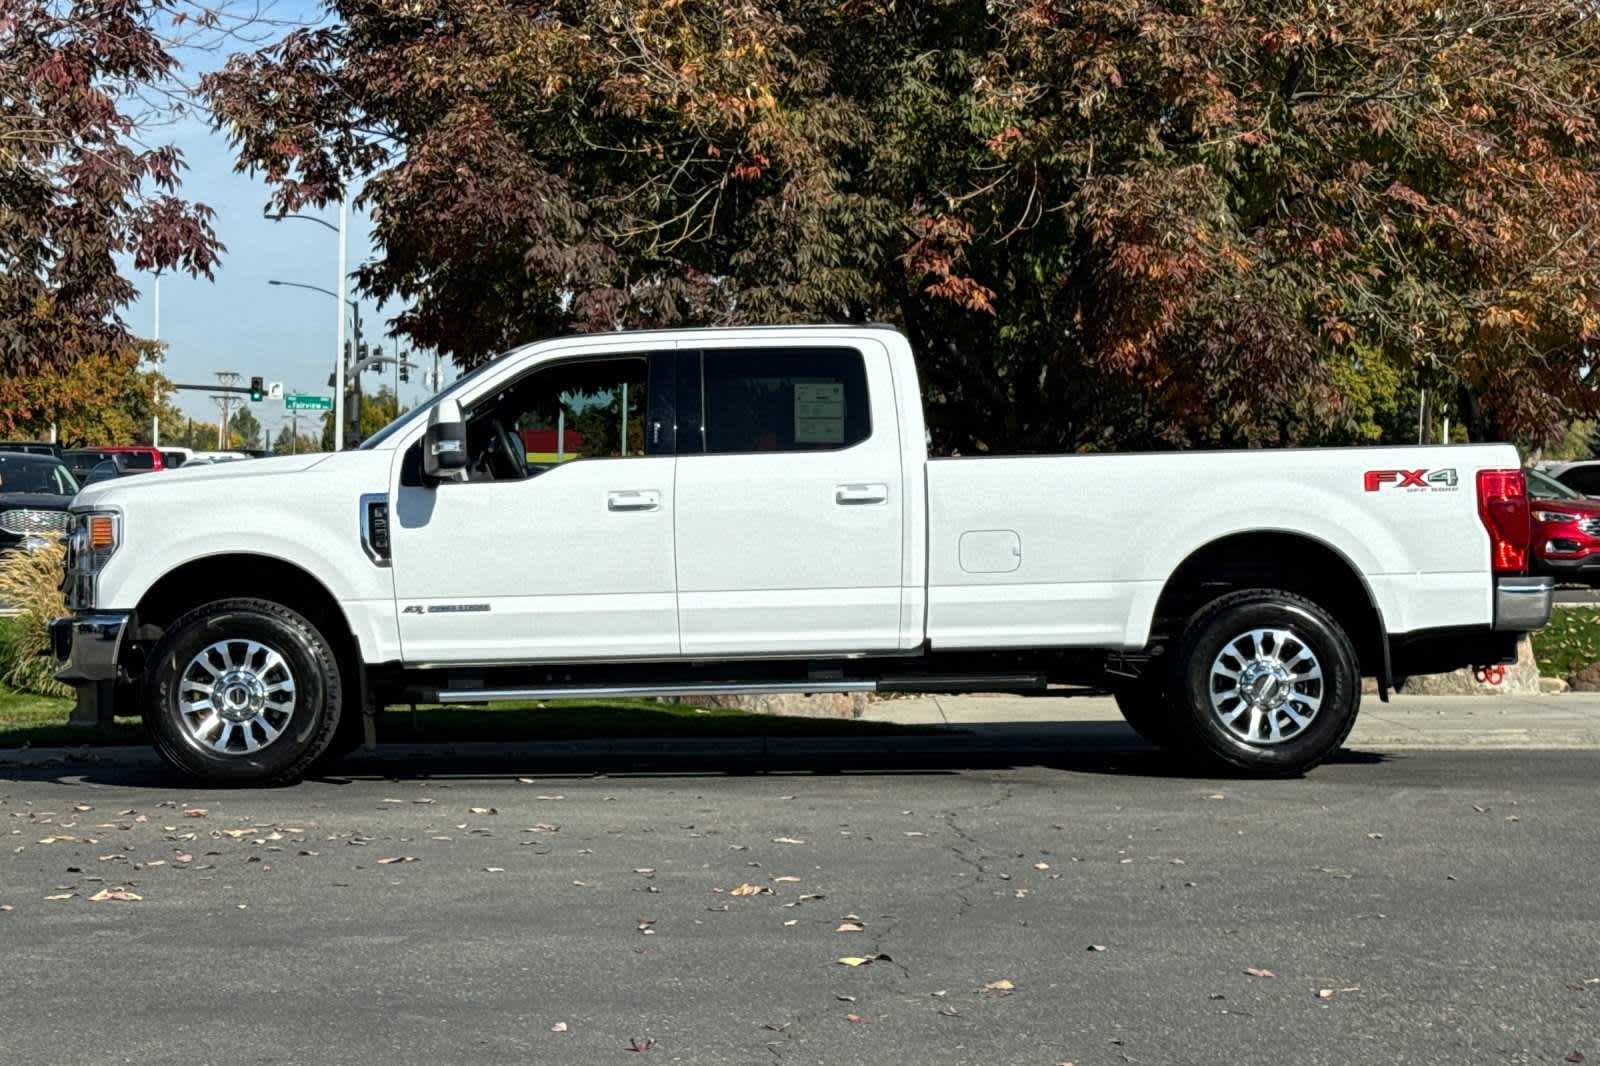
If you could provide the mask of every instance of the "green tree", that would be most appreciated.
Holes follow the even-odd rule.
[[[1474,433],[1542,440],[1600,406],[1592,365],[1600,332],[1599,17],[1570,0],[1383,1],[1310,7],[1227,0],[1199,5],[1096,0],[928,0],[924,2],[561,0],[417,0],[402,7],[332,0],[333,22],[232,60],[203,86],[244,167],[264,173],[279,211],[334,199],[360,177],[382,250],[359,274],[371,297],[412,297],[393,327],[469,366],[515,342],[564,331],[701,323],[891,320],[907,331],[920,358],[936,441],[967,451],[1368,440],[1400,432],[1409,391],[1445,397]]]
[[[241,404],[231,413],[229,421],[229,431],[230,447],[236,449],[256,449],[261,447],[262,439],[262,426],[248,405]]]

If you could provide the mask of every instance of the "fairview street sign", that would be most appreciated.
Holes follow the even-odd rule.
[[[284,402],[286,410],[331,410],[333,406],[332,399],[328,397],[310,394],[291,394],[284,395]]]

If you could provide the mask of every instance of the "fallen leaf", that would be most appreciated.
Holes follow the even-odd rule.
[[[954,1017],[959,1015],[959,1010],[953,1006],[940,1007],[938,1014],[948,1017]]]
[[[853,922],[844,922],[837,927],[836,932],[840,933],[859,932],[863,931],[863,926]]]
[[[379,865],[386,865],[417,862],[417,858],[413,856],[395,856],[393,857],[381,858],[377,861]]]
[[[50,895],[43,898],[47,901],[61,901],[73,899],[76,893],[69,892],[66,893]]]
[[[1033,869],[1041,871],[1045,871],[1051,868],[1049,864],[1044,862],[1039,862],[1034,864]]]
[[[871,957],[845,956],[838,959],[837,963],[851,967],[857,967],[868,964],[873,961]]]
[[[773,843],[792,845],[801,845],[805,843],[805,840],[789,837],[779,837],[771,839]]]
[[[1260,978],[1273,978],[1277,976],[1273,971],[1252,966],[1246,968],[1244,972],[1250,976]]]
[[[656,872],[655,868],[635,868],[633,872],[648,878],[653,878]]]
[[[1107,950],[1105,945],[1091,944],[1086,947],[1089,952],[1103,952]]]
[[[1565,1061],[1569,1063],[1577,1064],[1586,1063],[1586,1058],[1582,1051],[1574,1050],[1565,1057]]]
[[[791,919],[783,922],[783,927],[790,927],[794,926],[798,924],[798,919]]]
[[[796,883],[802,880],[798,877],[794,876],[780,876],[772,878],[774,883]]]
[[[1334,998],[1336,994],[1334,989],[1328,988],[1318,989],[1316,994],[1317,998],[1323,1000],[1330,1000]]]
[[[859,1024],[870,1024],[871,1019],[852,1012],[845,1015],[848,1022]]]
[[[82,803],[74,804],[74,810],[81,813],[92,811],[94,808],[90,805]]]
[[[764,1029],[775,1032],[781,1032],[788,1028],[788,1023],[765,1023],[763,1026]]]
[[[488,866],[484,868],[484,872],[489,873],[501,873],[505,872],[505,868],[494,866]]]
[[[474,806],[468,808],[469,813],[476,815],[498,815],[497,808],[489,807]]]
[[[727,893],[732,896],[745,897],[763,894],[773,894],[771,888],[746,882],[740,884]]]
[[[198,807],[183,809],[182,816],[186,818],[204,818],[209,814],[208,809]]]
[[[628,1050],[632,1052],[642,1053],[648,1051],[653,1047],[655,1042],[653,1038],[631,1038]]]
[[[1009,995],[1015,988],[1014,983],[1008,979],[1000,979],[998,980],[986,983],[983,987],[983,991],[997,995]]]
[[[550,1031],[556,1033],[564,1033],[568,1031],[568,1024],[564,1022],[557,1022],[552,1026]]]
[[[117,901],[143,901],[143,896],[121,887],[110,889],[104,889],[89,898],[90,902]]]

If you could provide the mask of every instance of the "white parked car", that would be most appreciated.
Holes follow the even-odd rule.
[[[191,776],[224,783],[285,779],[358,742],[373,709],[398,700],[463,703],[570,696],[857,691],[1039,691],[1061,683],[1112,689],[1135,728],[1159,744],[1251,771],[1302,772],[1336,751],[1355,723],[1363,674],[1386,693],[1412,673],[1508,661],[1518,635],[1548,620],[1551,582],[1526,575],[1530,516],[1517,452],[1507,445],[929,459],[916,369],[907,341],[886,327],[789,327],[594,335],[531,344],[484,365],[350,452],[273,458],[90,486],[76,498],[66,584],[75,613],[54,631],[64,679],[80,687],[80,710],[141,709],[163,756]]]

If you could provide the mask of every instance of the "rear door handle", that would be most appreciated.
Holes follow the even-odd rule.
[[[627,491],[612,491],[607,494],[607,509],[613,512],[654,511],[660,508],[660,493],[655,490],[629,490]]]
[[[866,505],[884,503],[888,498],[888,486],[880,483],[871,484],[846,484],[836,486],[836,503],[840,505]]]

